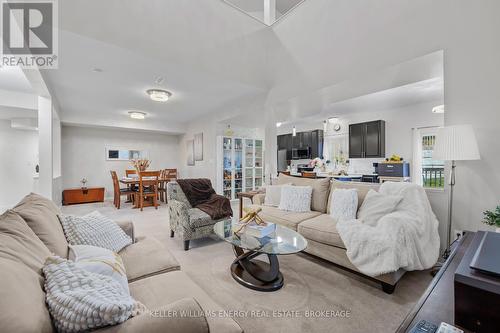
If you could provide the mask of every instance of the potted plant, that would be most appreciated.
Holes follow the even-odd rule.
[[[495,210],[496,211],[486,211],[482,214],[484,214],[483,224],[484,223],[491,226],[495,226],[496,228],[496,232],[500,232],[500,206],[497,206]]]

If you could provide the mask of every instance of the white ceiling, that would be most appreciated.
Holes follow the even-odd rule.
[[[32,89],[31,85],[25,76],[23,72],[19,67],[10,66],[8,67],[0,67],[0,90],[12,91],[26,93],[33,93],[33,89]]]
[[[186,123],[202,115],[219,110],[239,99],[253,97],[269,90],[266,74],[266,27],[251,19],[242,19],[241,14],[221,1],[207,0],[188,1],[158,0],[143,1],[125,0],[98,1],[94,0],[59,1],[60,28],[59,45],[59,70],[45,70],[43,74],[56,96],[62,109],[62,122],[89,125],[133,127],[176,133],[184,132]],[[161,87],[172,92],[174,96],[166,104],[150,101],[144,90],[156,87],[155,80],[159,75],[165,79]],[[132,109],[144,111],[149,115],[145,121],[131,121],[127,116],[127,111]],[[92,72],[95,67],[102,69],[100,73]]]

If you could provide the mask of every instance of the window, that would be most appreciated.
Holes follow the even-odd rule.
[[[419,178],[419,183],[426,188],[434,188],[443,189],[445,184],[444,171],[444,161],[434,160],[432,156],[433,154],[435,144],[437,128],[432,128],[428,129],[424,129],[418,130],[417,141],[417,155],[415,156],[418,160],[415,166],[417,174],[414,176]]]

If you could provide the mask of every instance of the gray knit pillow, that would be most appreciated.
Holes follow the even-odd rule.
[[[63,215],[59,215],[59,218],[63,227],[65,235],[70,245],[90,245],[108,249],[117,253],[127,246],[132,244],[132,240],[115,222],[96,211],[84,216]]]
[[[76,266],[73,262],[53,255],[47,259],[43,268],[45,279],[46,302],[56,328],[58,332],[81,332],[105,326],[118,324],[126,321],[129,317],[134,316],[146,311],[145,307],[140,303],[136,302],[122,287],[119,283],[110,277],[90,272]]]

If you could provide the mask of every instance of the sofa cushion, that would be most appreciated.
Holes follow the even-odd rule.
[[[34,232],[38,236],[51,252],[66,259],[68,255],[68,242],[67,242],[61,225],[57,215],[61,213],[52,201],[37,194],[31,193],[25,197],[22,201],[13,208],[14,211],[20,215]]]
[[[119,253],[123,261],[127,275],[128,281],[131,282],[139,279],[158,274],[174,270],[179,270],[180,268],[179,264],[173,255],[167,250],[165,246],[156,239],[152,237],[146,237],[142,238],[138,237],[136,242],[128,246],[121,251]]]
[[[45,303],[45,294],[43,288],[44,280],[41,270],[45,261],[51,254],[48,249],[18,214],[12,211],[6,211],[0,218],[0,323],[2,332],[53,332],[50,316]],[[19,314],[26,314],[21,319]]]
[[[297,230],[297,225],[301,222],[310,219],[322,214],[316,211],[302,212],[297,213],[297,212],[284,211],[279,209],[275,207],[252,205],[247,207],[253,209],[262,208],[258,215],[267,222],[275,223],[281,225],[285,226],[294,230]]]
[[[51,320],[45,301],[45,293],[43,289],[44,280],[42,276],[20,262],[0,257],[0,323],[1,327],[0,331],[5,332],[42,333],[50,333],[54,332]]]
[[[188,209],[189,222],[189,226],[194,229],[204,226],[214,224],[215,222],[208,214],[197,208],[192,208]]]
[[[125,322],[116,326],[110,326],[94,331],[101,333],[134,333],[138,332],[157,333],[184,333],[188,332],[199,333],[209,333],[209,329],[206,317],[198,314],[202,313],[203,310],[197,302],[192,298],[186,298],[158,308],[150,309],[151,313],[148,312],[129,319]],[[179,315],[181,314],[189,314],[187,315]]]
[[[99,327],[120,324],[141,310],[145,310],[143,306],[135,301],[125,289],[115,280],[108,276],[92,272],[76,266],[75,262],[55,256],[48,258],[43,269],[45,279],[46,301],[55,326],[58,332],[84,332]]]
[[[375,184],[356,182],[347,182],[332,180],[331,186],[331,190],[328,199],[328,205],[327,214],[331,214],[330,210],[331,202],[331,195],[335,189],[339,188],[340,189],[356,189],[358,196],[358,208],[360,207],[366,195],[371,188],[377,192],[380,186],[379,184]]]
[[[345,249],[345,245],[337,231],[336,227],[337,221],[330,216],[326,214],[321,215],[310,219],[303,222],[298,225],[298,232],[307,239],[309,239],[321,243],[338,247]]]
[[[298,186],[311,186],[313,190],[312,189],[311,210],[319,212],[324,214],[327,210],[327,204],[330,188],[330,178],[315,179],[296,177],[285,175],[280,173],[276,182],[276,184],[280,185],[285,184],[290,184]]]
[[[191,297],[195,299],[206,313],[219,313],[224,310],[218,305],[197,285],[189,278],[187,274],[181,271],[175,271],[167,273],[153,276],[130,283],[129,287],[133,298],[141,302],[150,309],[156,309],[165,305],[182,299]],[[231,332],[240,333],[243,331],[234,320],[225,316],[207,316],[207,321],[211,332]]]
[[[41,274],[41,270],[47,257],[51,255],[49,250],[35,234],[21,217],[13,211],[6,211],[0,218],[0,257],[21,263],[25,265],[38,274]]]

